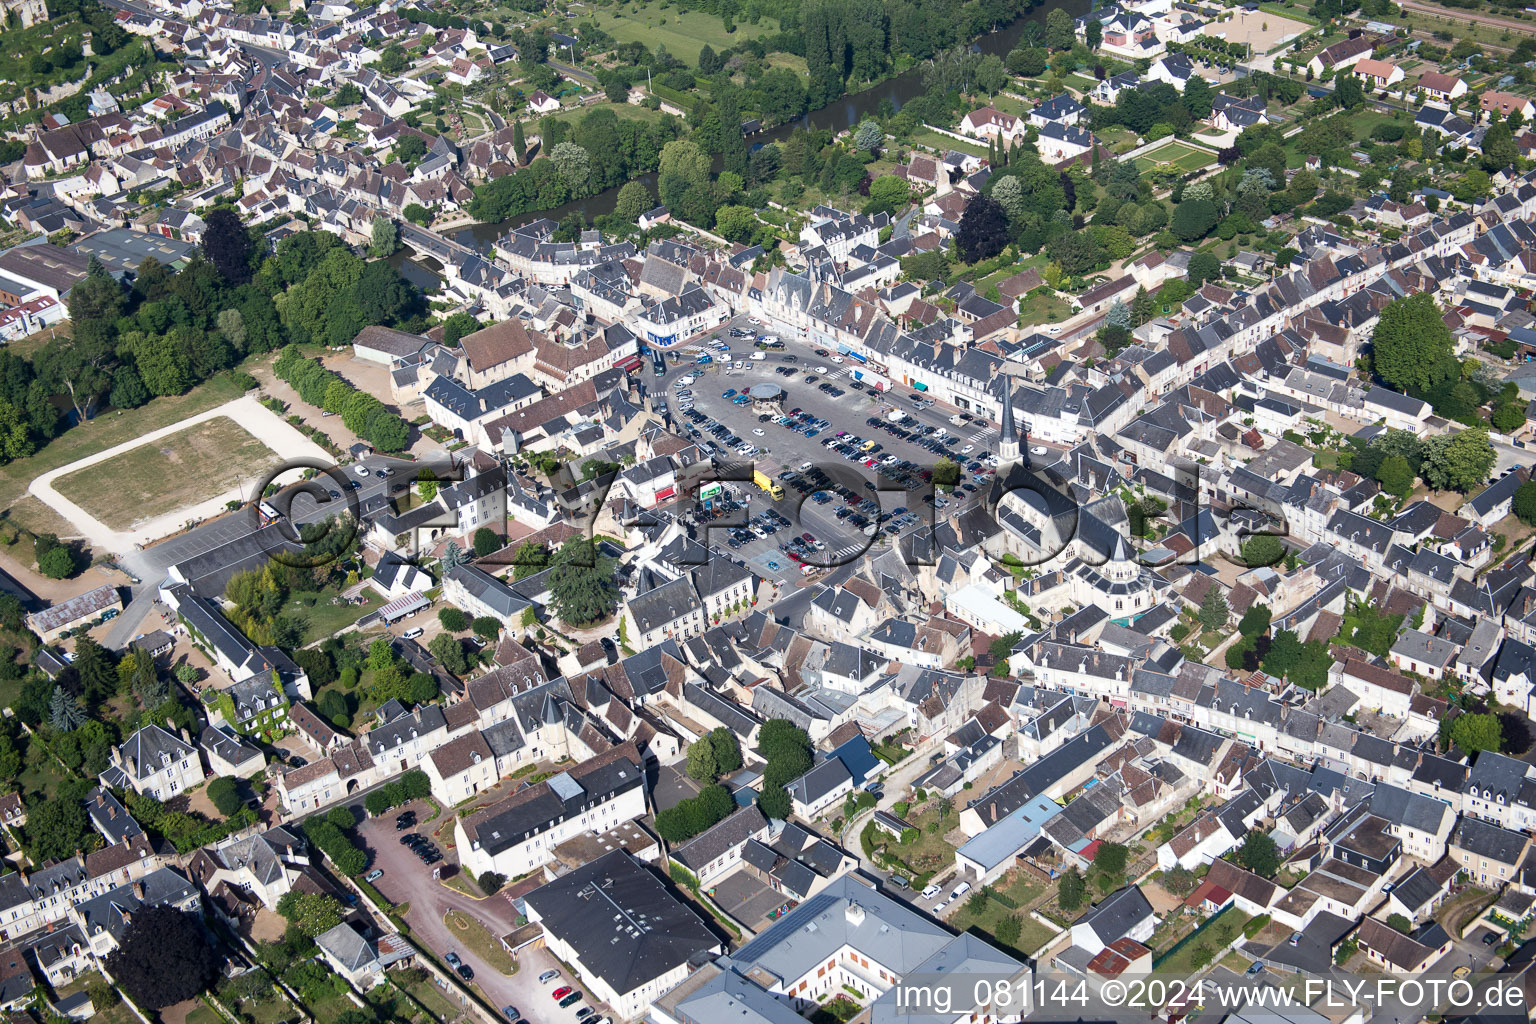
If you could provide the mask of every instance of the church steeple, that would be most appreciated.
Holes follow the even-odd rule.
[[[998,454],[1000,462],[1005,463],[1017,462],[1022,454],[1016,427],[1012,400],[1013,390],[1008,379],[1005,375],[999,378],[1001,394],[1000,436]]]

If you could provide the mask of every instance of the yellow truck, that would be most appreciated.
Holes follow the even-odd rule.
[[[754,470],[754,483],[762,490],[766,492],[775,500],[783,499],[785,493],[781,485],[765,474],[760,471]]]

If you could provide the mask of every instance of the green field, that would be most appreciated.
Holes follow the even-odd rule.
[[[1136,158],[1135,162],[1138,170],[1144,172],[1160,164],[1172,164],[1187,172],[1199,170],[1216,162],[1216,155],[1208,150],[1201,149],[1175,139]]]
[[[765,20],[756,25],[738,23],[734,32],[727,33],[721,18],[703,13],[642,4],[639,12],[624,10],[616,14],[605,10],[594,14],[596,24],[620,43],[638,41],[653,49],[663,44],[669,53],[690,65],[696,65],[700,50],[706,43],[718,52],[745,39],[774,33],[778,30],[777,23]]]
[[[155,441],[149,442],[55,480],[56,490],[114,529],[125,529],[143,519],[184,508],[245,483],[279,461],[277,455],[242,426],[227,417],[216,417]]]

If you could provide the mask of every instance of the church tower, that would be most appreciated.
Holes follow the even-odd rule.
[[[1013,404],[1013,391],[1009,379],[1005,376],[1000,378],[1001,396],[1000,436],[998,454],[1000,463],[1005,464],[1019,462],[1021,455],[1021,446],[1015,423]]]

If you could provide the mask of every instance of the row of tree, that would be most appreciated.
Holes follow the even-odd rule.
[[[345,426],[381,452],[394,453],[405,450],[409,446],[410,432],[408,424],[373,395],[356,388],[337,374],[325,368],[319,360],[304,356],[296,345],[288,345],[273,365],[275,375],[293,386],[304,401],[341,417]]]

